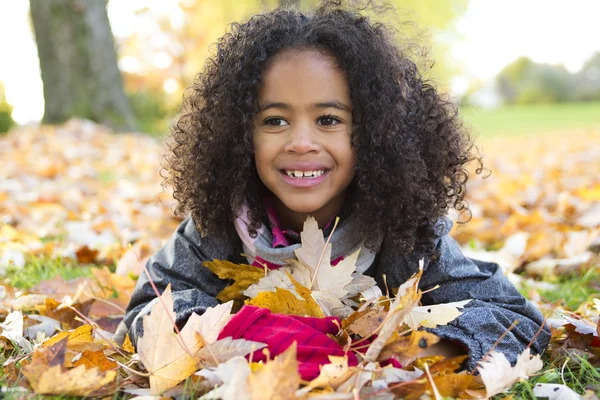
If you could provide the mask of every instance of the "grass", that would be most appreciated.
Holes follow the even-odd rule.
[[[24,268],[19,268],[9,267],[5,277],[0,280],[3,283],[14,287],[18,289],[28,289],[45,280],[48,280],[60,275],[66,280],[82,277],[91,277],[91,267],[87,265],[81,265],[69,258],[58,258],[54,259],[47,257],[28,257]]]
[[[552,132],[580,128],[600,128],[600,102],[573,103],[564,103],[529,105],[507,106],[490,110],[479,109],[470,107],[465,107],[460,110],[466,125],[472,132],[481,137],[503,135],[509,136],[514,135],[540,134],[544,132]]]

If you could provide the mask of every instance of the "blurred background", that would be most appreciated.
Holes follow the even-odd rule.
[[[161,136],[167,132],[169,123],[179,107],[183,91],[192,81],[213,49],[211,45],[224,33],[229,23],[246,20],[252,14],[279,6],[292,5],[308,10],[317,0],[128,0],[92,1],[61,0],[48,2],[32,0],[33,14],[28,1],[0,2],[0,131],[5,132],[13,125],[40,122],[59,122],[78,116],[108,125],[116,130],[139,131]],[[435,82],[439,90],[450,95],[460,106],[466,122],[476,134],[519,134],[600,125],[600,45],[599,2],[595,0],[427,0],[391,0],[403,22],[414,21],[418,29],[408,23],[400,27],[411,40],[429,49],[426,57],[416,57],[424,75]]]

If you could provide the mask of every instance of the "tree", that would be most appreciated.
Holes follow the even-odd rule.
[[[32,20],[37,44],[44,90],[45,108],[43,122],[53,124],[60,123],[74,116],[86,118],[109,126],[118,131],[135,130],[135,122],[131,107],[123,89],[123,82],[118,68],[114,41],[106,9],[106,0],[30,0]]]

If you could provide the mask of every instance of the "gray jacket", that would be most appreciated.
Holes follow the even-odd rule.
[[[428,262],[426,257],[420,288],[426,290],[438,285],[438,289],[425,293],[421,298],[422,305],[429,305],[471,299],[459,317],[447,325],[428,330],[443,338],[460,342],[468,349],[470,357],[466,367],[472,369],[513,323],[519,321],[496,346],[495,350],[504,353],[512,364],[516,358],[532,340],[543,324],[543,316],[535,306],[524,298],[506,278],[498,264],[468,258],[463,255],[458,244],[448,233],[453,222],[445,216],[442,220],[444,229],[436,242],[441,254],[437,261]],[[224,238],[209,237],[201,238],[192,220],[188,217],[179,226],[165,246],[153,255],[147,263],[147,267],[160,293],[171,283],[177,324],[181,326],[193,312],[200,314],[219,303],[215,296],[229,283],[220,279],[207,268],[202,266],[203,260],[224,259],[237,263],[248,263],[242,255],[242,243],[234,230]],[[373,264],[365,273],[377,279],[379,286],[384,290],[382,275],[386,275],[388,288],[397,288],[417,271],[421,254],[403,254],[396,251],[385,238]],[[134,344],[143,333],[141,316],[147,314],[157,299],[146,273],[141,273],[124,319],[115,336],[122,339],[127,330]],[[545,326],[531,345],[532,353],[542,353],[550,339],[549,329]]]

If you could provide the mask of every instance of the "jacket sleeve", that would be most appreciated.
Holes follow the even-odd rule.
[[[171,284],[176,322],[181,327],[192,313],[202,314],[205,310],[218,304],[217,295],[227,284],[208,269],[202,266],[202,262],[216,258],[227,258],[229,255],[222,241],[208,238],[201,238],[191,218],[187,218],[180,224],[167,243],[158,251],[149,258],[146,265],[148,271],[160,294]],[[143,334],[142,316],[149,314],[152,307],[158,300],[155,292],[146,273],[142,270],[131,298],[123,321],[118,328],[114,338],[118,343],[123,341],[127,331],[134,346]]]
[[[453,222],[445,216],[442,220],[445,227],[436,244],[441,256],[435,261],[426,262],[419,287],[424,291],[440,286],[422,295],[422,305],[431,305],[473,299],[463,308],[460,316],[446,325],[426,329],[442,338],[463,344],[470,356],[467,365],[467,369],[473,369],[478,361],[496,344],[494,349],[504,354],[513,365],[518,355],[525,349],[532,340],[531,348],[533,353],[542,353],[548,344],[550,337],[549,329],[544,323],[543,315],[532,303],[525,299],[508,280],[498,264],[476,260],[464,256],[458,244],[448,233]],[[418,269],[418,258],[413,256],[403,260],[411,262],[403,274],[395,274],[396,278],[406,279]],[[544,326],[534,340],[542,324]],[[506,332],[513,323],[517,324]]]

